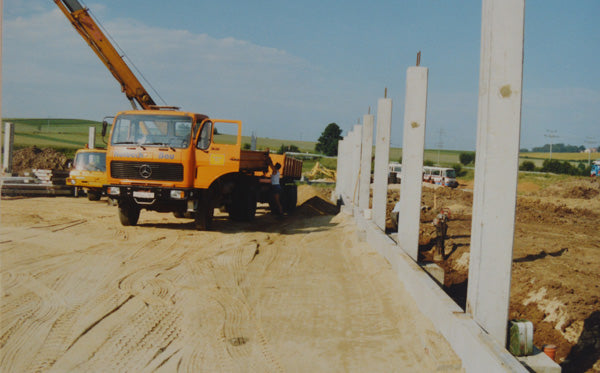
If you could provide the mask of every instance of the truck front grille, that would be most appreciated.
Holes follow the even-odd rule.
[[[153,180],[172,181],[183,181],[184,170],[182,164],[170,163],[133,162],[117,161],[112,161],[110,165],[110,173],[112,178],[123,179]]]

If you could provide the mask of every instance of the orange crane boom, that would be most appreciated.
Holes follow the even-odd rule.
[[[135,102],[139,104],[142,109],[147,110],[159,108],[117,51],[90,15],[87,9],[82,6],[78,0],[53,0],[69,20],[77,31],[89,45],[96,54],[120,84],[123,91],[131,103],[133,109],[137,109]]]

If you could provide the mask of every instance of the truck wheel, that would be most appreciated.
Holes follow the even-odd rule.
[[[238,221],[250,221],[254,219],[256,211],[257,202],[256,197],[256,193],[251,189],[237,188],[234,192],[233,201],[232,205],[228,209],[229,213],[229,217],[233,220]]]
[[[199,204],[197,209],[194,214],[195,224],[195,229],[204,231],[211,230],[214,213],[214,208],[210,199],[208,191],[205,191],[201,196],[199,200]]]
[[[295,210],[297,203],[297,185],[287,185],[283,187],[282,200],[282,205],[284,212],[289,213],[293,212]]]
[[[101,196],[101,193],[94,191],[90,190],[87,192],[88,200],[92,201],[96,201],[100,200]]]
[[[136,225],[139,219],[140,212],[140,208],[130,203],[123,203],[118,206],[119,214],[119,218],[122,225],[127,226],[132,226]]]

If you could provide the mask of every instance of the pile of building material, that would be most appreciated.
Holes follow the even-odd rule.
[[[66,184],[66,179],[69,175],[68,171],[44,169],[32,169],[32,173],[26,172],[24,176],[18,176],[6,175],[1,178],[1,194],[15,196],[21,195],[38,196],[71,195],[73,192],[73,187]]]

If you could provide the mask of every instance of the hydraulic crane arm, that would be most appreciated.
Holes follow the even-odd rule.
[[[69,20],[77,31],[89,45],[121,85],[122,90],[130,101],[134,109],[136,109],[135,100],[145,110],[158,108],[153,100],[134,74],[104,34],[85,8],[80,4],[78,0],[53,0]]]

